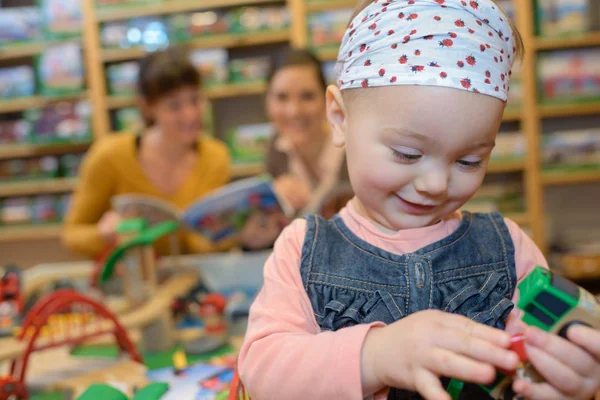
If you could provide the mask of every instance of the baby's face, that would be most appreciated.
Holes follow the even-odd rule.
[[[344,92],[344,101],[347,113],[344,127],[345,141],[350,178],[362,213],[383,227],[394,231],[402,229],[419,228],[437,223],[440,219],[460,208],[480,187],[500,123],[505,104],[498,99],[485,95],[448,88],[423,86],[391,86],[366,89],[356,89]]]

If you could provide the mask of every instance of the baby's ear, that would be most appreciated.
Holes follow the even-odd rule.
[[[342,94],[339,88],[335,85],[331,85],[327,88],[326,97],[327,118],[332,132],[333,144],[338,147],[343,147],[345,144],[345,135],[347,123],[347,113],[346,108]]]

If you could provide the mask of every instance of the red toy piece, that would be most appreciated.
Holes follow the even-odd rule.
[[[226,299],[222,294],[216,293],[211,293],[201,297],[199,304],[199,316],[203,319],[205,327],[205,331],[207,334],[218,335],[225,333],[226,328],[223,315],[226,305]]]
[[[29,397],[26,389],[24,385],[20,382],[9,376],[0,378],[0,400],[27,400]]]
[[[516,334],[511,337],[511,343],[509,349],[513,351],[518,355],[520,362],[518,366],[516,371],[508,371],[500,369],[499,370],[502,374],[512,376],[519,373],[519,371],[524,369],[528,361],[525,348],[525,338],[523,334]]]

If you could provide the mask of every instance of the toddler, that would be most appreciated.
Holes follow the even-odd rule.
[[[536,265],[548,266],[542,254],[516,224],[497,213],[477,214],[457,211],[480,188],[504,110],[511,67],[521,50],[520,38],[504,13],[490,0],[378,0],[360,5],[346,32],[338,56],[338,85],[327,88],[327,113],[335,145],[345,147],[350,180],[356,196],[330,221],[313,215],[293,222],[279,238],[264,270],[265,283],[251,310],[248,331],[239,357],[240,376],[253,399],[359,399],[367,397],[450,399],[443,386],[449,377],[473,383],[463,393],[465,398],[485,399],[486,395],[476,384],[491,384],[497,368],[514,369],[518,362],[516,354],[508,350],[510,336],[505,330],[507,322],[525,330],[529,358],[548,383],[536,384],[517,379],[512,390],[531,399],[590,399],[600,385],[600,333],[580,325],[569,330],[568,341],[532,328],[522,328],[512,314],[517,283]]]

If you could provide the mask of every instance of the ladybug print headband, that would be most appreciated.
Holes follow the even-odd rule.
[[[375,0],[353,19],[345,33],[340,49],[336,69],[338,76],[338,84],[341,90],[353,88],[399,85],[420,85],[449,87],[494,96],[506,102],[508,89],[508,80],[516,50],[511,27],[504,13],[490,0]]]

